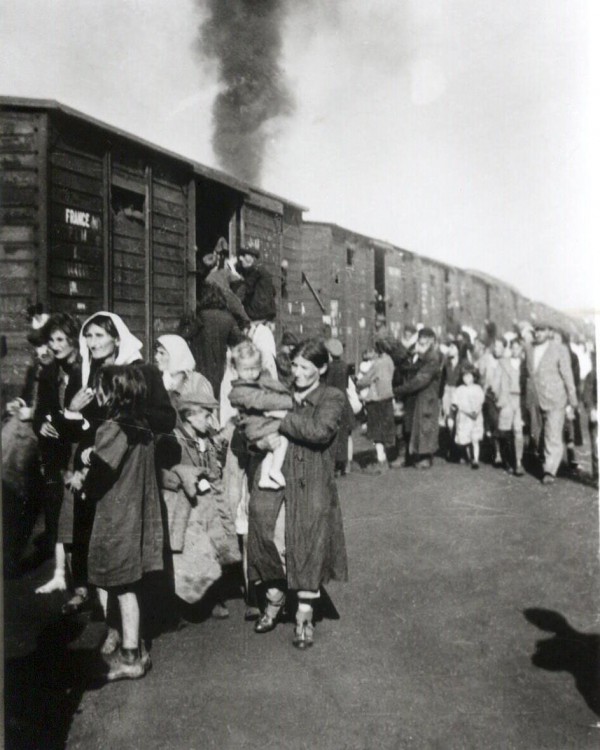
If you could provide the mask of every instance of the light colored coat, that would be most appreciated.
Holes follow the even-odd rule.
[[[527,370],[530,388],[528,395],[534,399],[532,406],[536,404],[544,411],[564,408],[568,404],[573,407],[577,407],[577,399],[569,353],[564,345],[555,341],[548,341],[548,345],[536,369],[534,369],[534,346],[529,346],[526,351]]]
[[[391,399],[393,395],[392,386],[392,382],[394,371],[394,363],[390,356],[386,353],[382,353],[373,360],[373,364],[370,370],[359,378],[358,385],[361,389],[368,386],[368,393],[365,399],[367,402],[380,401]]]

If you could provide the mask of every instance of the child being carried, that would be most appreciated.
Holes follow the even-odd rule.
[[[232,360],[239,379],[232,381],[232,389],[229,395],[229,402],[240,412],[240,424],[250,445],[258,449],[268,451],[261,465],[259,487],[263,489],[280,489],[286,484],[282,469],[288,445],[288,439],[278,433],[281,420],[266,416],[269,411],[291,410],[293,406],[292,397],[287,387],[271,377],[262,367],[260,351],[250,342],[242,342],[233,349]],[[278,438],[277,448],[271,449],[272,440],[266,441],[265,438],[275,434]]]

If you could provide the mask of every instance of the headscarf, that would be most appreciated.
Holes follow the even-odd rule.
[[[84,336],[84,331],[89,324],[92,323],[97,316],[105,316],[111,319],[118,333],[119,343],[117,349],[117,353],[114,364],[119,365],[129,364],[136,361],[143,360],[140,351],[144,344],[131,333],[121,317],[113,313],[105,311],[99,311],[90,316],[83,324],[80,332],[79,341],[80,350],[82,361],[82,386],[87,387],[89,378],[91,366],[91,355]]]
[[[178,373],[194,371],[196,363],[191,351],[187,343],[180,335],[168,334],[158,337],[157,341],[166,351],[169,356],[169,362],[168,369],[162,373],[164,385],[168,390],[172,390],[173,384],[173,376]]]

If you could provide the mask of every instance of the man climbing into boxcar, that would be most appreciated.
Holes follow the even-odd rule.
[[[234,289],[242,301],[246,312],[251,322],[247,332],[249,337],[261,353],[263,365],[273,377],[277,379],[277,371],[275,362],[276,354],[276,348],[272,330],[268,323],[276,318],[276,292],[271,275],[262,265],[258,265],[259,251],[252,247],[241,247],[238,253],[238,261],[236,269],[242,278],[242,282]]]
[[[259,251],[251,247],[242,247],[238,253],[238,261],[236,269],[243,279],[241,287],[237,290],[247,314],[251,321],[267,321],[274,320],[276,315],[276,291],[270,274],[263,266],[258,265]]]

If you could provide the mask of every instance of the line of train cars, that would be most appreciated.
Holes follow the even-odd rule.
[[[213,250],[219,239],[225,237],[233,256],[241,246],[254,246],[275,280],[278,299],[277,328],[305,336],[321,333],[326,325],[345,344],[347,361],[355,362],[372,339],[375,319],[385,319],[394,335],[405,322],[431,324],[440,334],[459,323],[481,328],[484,319],[494,320],[502,329],[516,320],[541,315],[574,332],[576,324],[568,317],[524,298],[510,286],[476,272],[464,271],[328,223],[303,221],[303,207],[149,143],[53,101],[0,97],[0,330],[3,338],[2,383],[5,398],[18,391],[31,356],[26,341],[28,325],[25,311],[30,304],[43,303],[45,310],[68,310],[83,318],[102,308],[121,314],[149,352],[157,334],[174,330],[181,315],[195,311],[201,257]]]

